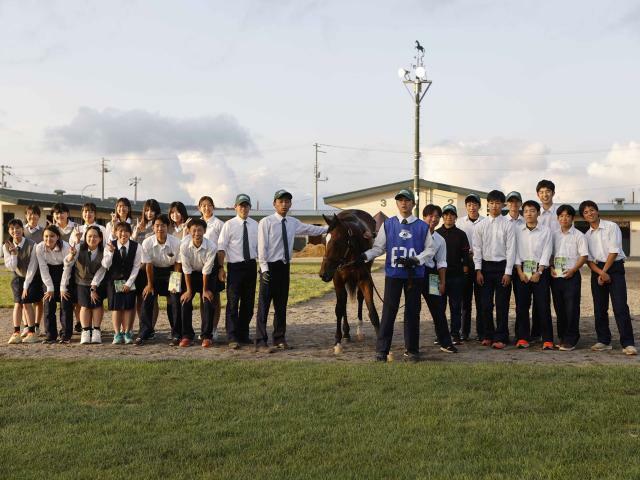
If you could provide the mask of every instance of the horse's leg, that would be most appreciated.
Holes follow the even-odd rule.
[[[372,280],[368,279],[361,282],[360,287],[362,290],[365,304],[366,304],[369,314],[369,318],[374,328],[377,336],[380,324],[379,317],[375,306],[373,297],[374,293]]]
[[[343,332],[343,339],[347,342],[351,342],[350,329],[350,328],[347,317],[347,314],[346,301],[345,304],[343,319],[343,326],[342,324]]]
[[[364,334],[362,330],[363,328],[363,311],[364,295],[359,285],[357,291],[358,313],[358,321],[356,333],[356,337],[358,341],[364,341]]]
[[[336,328],[334,349],[334,353],[338,354],[342,353],[342,320],[343,316],[346,316],[347,291],[342,279],[339,275],[334,275],[334,284],[336,295],[336,305],[335,309],[336,319]]]

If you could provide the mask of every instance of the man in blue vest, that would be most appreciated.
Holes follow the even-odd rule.
[[[405,357],[411,361],[419,361],[419,323],[421,303],[421,294],[423,287],[426,261],[434,256],[434,247],[428,224],[411,214],[415,206],[415,198],[413,192],[403,189],[395,197],[399,214],[386,220],[378,233],[373,246],[359,257],[358,263],[365,263],[386,253],[384,301],[381,324],[376,345],[376,360],[386,362],[391,347],[394,325],[399,306],[401,295],[403,291],[405,299],[404,316]]]

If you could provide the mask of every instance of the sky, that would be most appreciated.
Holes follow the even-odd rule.
[[[522,191],[524,198],[534,198],[536,181],[544,177],[556,182],[556,201],[576,202],[588,198],[604,203],[615,197],[640,200],[640,60],[640,1],[572,1],[406,0],[402,2],[364,1],[150,1],[0,0],[0,163],[11,167],[5,179],[10,188],[48,192],[58,189],[100,197],[100,159],[107,158],[110,172],[105,175],[105,197],[134,196],[130,178],[139,177],[138,198],[191,202],[208,193],[219,206],[230,206],[240,191],[252,195],[254,207],[270,205],[274,191],[284,187],[294,194],[294,208],[312,208],[314,143],[323,144],[319,159],[321,176],[329,179],[319,184],[320,207],[324,196],[413,178],[414,105],[396,73],[413,62],[415,39],[425,47],[425,66],[432,85],[421,104],[421,178],[463,187]]]

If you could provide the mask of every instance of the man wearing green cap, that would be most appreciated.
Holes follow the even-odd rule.
[[[299,235],[321,235],[327,232],[328,226],[318,226],[306,224],[293,217],[286,216],[292,204],[292,194],[282,189],[275,192],[273,204],[275,213],[262,219],[258,226],[258,256],[260,268],[260,281],[256,330],[256,351],[270,352],[267,342],[268,338],[266,326],[270,305],[273,300],[274,307],[274,320],[273,343],[278,349],[287,349],[288,345],[286,341],[286,309],[288,300],[290,273],[290,263],[293,252],[294,236]]]
[[[240,194],[236,197],[235,204],[236,217],[223,224],[218,240],[218,262],[221,267],[219,273],[219,280],[227,283],[227,299],[225,325],[229,347],[233,349],[239,348],[240,344],[250,344],[249,331],[249,325],[253,315],[255,299],[257,269],[256,265],[258,237],[258,223],[253,219],[249,217],[251,206],[251,198],[245,194]],[[224,263],[226,257],[228,274],[224,272]]]
[[[425,263],[435,255],[432,237],[429,232],[429,226],[423,221],[415,217],[412,213],[415,203],[414,193],[403,188],[395,197],[399,214],[385,220],[376,237],[373,247],[362,254],[356,263],[364,263],[386,253],[384,299],[382,317],[376,347],[376,360],[386,362],[390,351],[395,321],[399,307],[400,299],[403,292],[405,297],[404,322],[405,357],[411,361],[419,361],[419,324],[421,304],[421,296],[425,273]]]

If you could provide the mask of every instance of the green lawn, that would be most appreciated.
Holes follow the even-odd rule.
[[[637,367],[512,365],[504,364],[465,365],[419,364],[350,364],[270,361],[68,361],[42,359],[0,361],[0,460],[4,478],[323,478],[444,478],[449,479],[640,478],[640,392]]]
[[[310,299],[322,296],[333,289],[333,283],[325,283],[319,278],[318,273],[320,269],[320,262],[316,263],[308,263],[292,264],[291,269],[291,280],[289,300],[290,305],[306,301]],[[0,308],[9,308],[13,307],[13,298],[10,285],[12,273],[6,270],[2,264],[0,271]],[[222,297],[222,304],[226,305],[226,296],[223,292]],[[165,308],[165,299],[160,299],[161,308]],[[198,305],[199,300],[196,300],[195,305]]]

